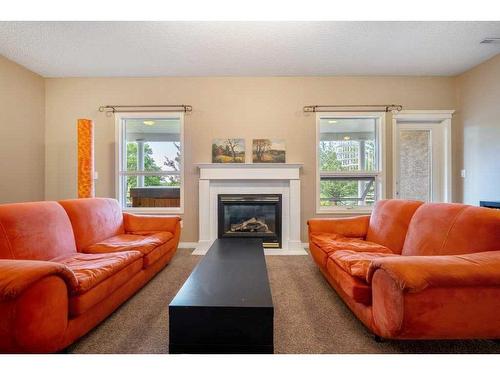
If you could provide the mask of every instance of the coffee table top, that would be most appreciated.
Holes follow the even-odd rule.
[[[221,307],[273,307],[262,243],[262,239],[246,238],[229,238],[227,239],[219,239],[214,242],[205,256],[195,268],[187,280],[169,305],[171,307],[188,307],[192,306]]]

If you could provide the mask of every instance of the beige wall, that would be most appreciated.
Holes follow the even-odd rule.
[[[463,181],[463,202],[470,204],[478,205],[480,200],[500,200],[500,54],[493,58],[468,71],[457,78],[458,105],[459,109],[457,125],[457,133],[463,141],[456,144],[461,148],[457,162],[462,165],[466,172],[466,177]]]
[[[194,112],[186,117],[186,194],[184,241],[195,241],[197,237],[197,171],[193,164],[200,162],[210,162],[210,139],[220,137],[245,137],[248,143],[255,137],[274,137],[287,139],[287,161],[304,163],[302,178],[302,218],[305,240],[305,220],[316,215],[314,197],[315,130],[314,115],[306,115],[301,111],[304,104],[324,104],[401,103],[407,109],[457,109],[453,121],[453,178],[454,200],[474,204],[483,199],[499,199],[500,165],[497,161],[500,149],[497,141],[500,137],[500,54],[490,60],[457,77],[444,78],[436,77],[296,77],[270,78],[258,77],[236,78],[158,78],[46,79],[0,56],[0,115],[2,147],[0,151],[0,171],[4,177],[0,181],[0,203],[49,199],[71,198],[76,196],[76,118],[87,117],[96,121],[96,168],[99,173],[96,189],[99,196],[114,196],[114,121],[96,110],[102,104],[188,103],[194,106]],[[391,154],[390,115],[387,120],[387,155]],[[392,164],[389,156],[387,179],[392,179]],[[463,181],[459,176],[461,168],[465,168],[467,176]],[[388,183],[388,195],[392,193]]]
[[[198,172],[194,164],[201,162],[211,162],[211,139],[223,137],[244,137],[249,143],[253,137],[269,137],[282,138],[286,140],[288,162],[303,162],[302,185],[302,239],[306,240],[306,219],[315,216],[315,116],[304,114],[301,107],[308,104],[353,104],[394,103],[401,104],[407,109],[454,109],[456,96],[454,78],[420,78],[398,77],[371,78],[359,77],[298,77],[268,78],[258,77],[236,78],[67,78],[46,80],[46,199],[75,198],[77,177],[76,158],[76,118],[92,118],[95,122],[96,169],[100,174],[95,188],[97,196],[114,196],[114,120],[97,111],[99,106],[109,104],[189,104],[193,106],[193,112],[185,117],[185,205],[183,241],[196,241],[198,236],[197,208],[198,204]],[[387,141],[391,139],[390,116],[387,120]],[[388,179],[392,178],[391,169],[391,158],[388,158]],[[392,149],[388,143],[388,156]]]
[[[302,178],[302,218],[305,240],[305,220],[316,215],[314,197],[315,127],[314,116],[301,113],[304,104],[324,104],[401,103],[407,109],[457,109],[453,121],[453,178],[454,200],[472,204],[484,199],[499,199],[500,165],[497,161],[500,149],[497,141],[500,137],[500,54],[490,60],[457,77],[444,78],[436,77],[297,77],[269,78],[259,77],[237,78],[158,78],[46,79],[0,56],[0,135],[3,142],[0,151],[0,171],[4,177],[0,181],[0,203],[49,199],[71,198],[76,196],[76,119],[83,117],[94,119],[96,124],[96,168],[99,173],[96,189],[99,196],[114,196],[114,121],[96,110],[102,104],[188,103],[194,106],[194,112],[186,117],[186,195],[184,241],[195,241],[197,237],[197,171],[193,164],[200,162],[210,162],[210,139],[220,137],[245,137],[248,143],[255,137],[274,137],[287,139],[287,161],[304,163]],[[390,115],[387,119],[387,155],[391,154]],[[387,179],[392,179],[392,164],[389,156]],[[458,177],[462,168],[466,170],[466,179]],[[388,183],[388,196],[392,193]]]
[[[0,203],[43,200],[45,187],[44,174],[45,165],[44,158],[44,115],[45,107],[44,78],[26,69],[15,63],[0,56],[0,138],[1,142],[0,153]]]

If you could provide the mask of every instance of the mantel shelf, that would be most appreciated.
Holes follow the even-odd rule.
[[[197,163],[196,166],[201,169],[219,169],[223,168],[225,169],[229,168],[246,169],[260,168],[285,169],[291,169],[302,168],[303,163]]]

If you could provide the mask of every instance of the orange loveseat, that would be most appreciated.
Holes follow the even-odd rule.
[[[38,202],[0,205],[0,352],[55,352],[65,348],[97,325],[146,283],[168,263],[177,249],[180,233],[180,217],[139,216],[122,212],[116,200],[103,198],[92,198],[49,202]]]
[[[460,204],[432,203],[398,200],[383,200],[376,204],[371,216],[333,219],[312,219],[308,221],[310,253],[328,282],[354,313],[376,336],[393,339],[499,339],[500,333],[500,210],[476,207]]]

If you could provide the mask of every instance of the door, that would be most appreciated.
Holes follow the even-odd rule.
[[[394,172],[395,176],[394,193],[395,198],[414,200],[419,200],[427,202],[449,202],[447,180],[447,147],[446,130],[442,123],[397,122],[395,127],[394,144]]]

